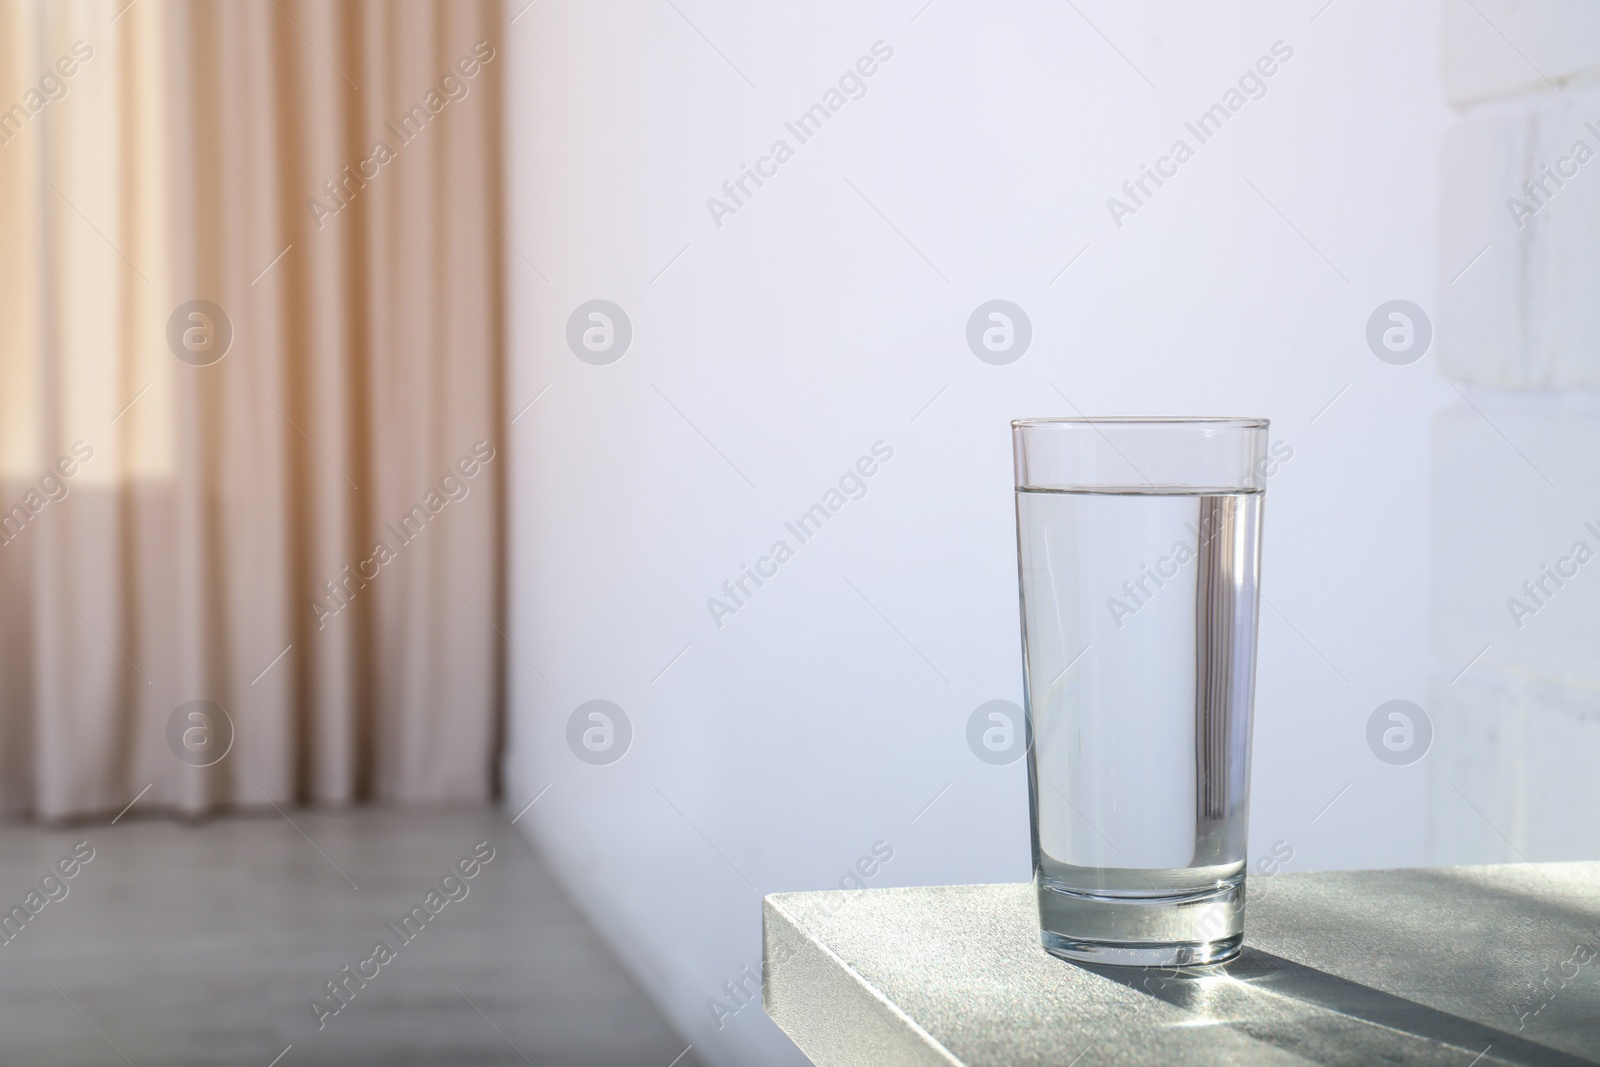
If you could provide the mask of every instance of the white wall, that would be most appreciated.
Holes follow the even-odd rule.
[[[1020,696],[1008,419],[1035,414],[1266,414],[1294,454],[1269,481],[1250,854],[1290,842],[1294,869],[1421,864],[1426,858],[1427,762],[1391,767],[1367,748],[1367,718],[1390,698],[1429,704],[1429,679],[1463,665],[1436,661],[1429,647],[1430,435],[1435,414],[1459,398],[1428,356],[1406,367],[1380,362],[1365,342],[1367,318],[1388,299],[1436,304],[1440,138],[1450,118],[1440,81],[1438,6],[1356,0],[1187,4],[902,2],[738,5],[701,0],[620,4],[541,0],[510,26],[511,414],[539,395],[512,427],[511,746],[506,765],[513,812],[550,787],[521,822],[709,1063],[804,1063],[755,1006],[715,1027],[707,1001],[759,960],[759,896],[831,885],[879,840],[895,850],[870,885],[1026,880],[1029,872],[1024,768],[987,766],[966,748],[966,719],[981,702]],[[878,440],[894,457],[742,610],[716,627],[705,602],[758,555]],[[1278,40],[1294,51],[1252,100],[1119,229],[1105,202],[1158,156]],[[1007,367],[980,362],[964,340],[968,314],[993,297],[1016,301],[1032,319],[1032,348]],[[583,764],[565,744],[567,717],[597,697],[618,703],[633,723],[632,749],[608,767]],[[589,366],[566,347],[567,316],[595,297],[625,308],[634,338],[620,362]],[[783,129],[881,39],[894,55],[808,144]],[[796,155],[719,228],[705,202],[782,136]]]
[[[1429,858],[1438,863],[1590,858],[1600,853],[1600,779],[1592,771],[1600,751],[1600,386],[1600,95],[1600,9],[1569,0],[1448,0],[1443,11],[1446,94],[1460,114],[1443,139],[1439,268],[1441,371],[1461,391],[1434,426],[1432,640],[1444,662],[1472,661],[1471,671],[1440,671],[1429,687],[1436,718],[1448,723],[1430,767]]]

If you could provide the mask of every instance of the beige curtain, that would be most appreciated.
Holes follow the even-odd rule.
[[[336,3],[319,0],[0,0],[0,327],[0,809],[49,817],[139,811],[314,802],[479,800],[493,793],[500,692],[502,446],[498,146],[503,16],[492,0]]]

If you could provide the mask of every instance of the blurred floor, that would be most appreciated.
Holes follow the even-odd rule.
[[[0,1062],[42,1065],[399,1065],[496,1065],[669,1067],[686,1047],[583,921],[504,814],[489,810],[415,812],[385,809],[225,819],[191,826],[134,817],[64,829],[17,825],[0,828],[0,912],[37,910],[0,949]],[[386,925],[426,902],[448,870],[485,840],[495,851],[458,900],[445,902],[408,944]],[[336,1015],[319,1020],[310,1005],[347,966],[375,974]],[[94,853],[69,879],[42,881],[81,841]],[[381,939],[397,951],[390,963],[363,965]],[[700,1067],[691,1050],[674,1067]]]

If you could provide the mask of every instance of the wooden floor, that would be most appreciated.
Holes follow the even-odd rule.
[[[495,811],[417,812],[391,809],[339,814],[295,811],[188,825],[135,818],[62,830],[15,825],[0,826],[0,911],[38,909],[0,949],[0,1062],[4,1064],[299,1067],[303,1065],[536,1065],[540,1067],[669,1067],[686,1047],[589,929],[506,817]],[[459,900],[426,899],[449,869],[486,840],[495,851]],[[319,1027],[311,1000],[330,996],[326,987],[346,967],[374,976]],[[80,841],[94,852],[69,880],[40,882]],[[388,926],[416,906],[431,917],[409,943]],[[381,940],[395,952],[389,963],[366,963]],[[674,1067],[699,1067],[691,1050]]]

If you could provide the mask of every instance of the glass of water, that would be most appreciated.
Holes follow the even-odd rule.
[[[1058,957],[1109,964],[1168,966],[1216,963],[1238,954],[1243,938],[1250,745],[1258,607],[1259,550],[1268,420],[1248,418],[1062,418],[1013,421],[1018,545],[1033,859],[1043,946]]]

